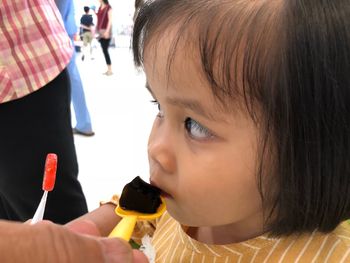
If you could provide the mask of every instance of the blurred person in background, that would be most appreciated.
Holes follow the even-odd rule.
[[[95,134],[92,128],[91,120],[85,97],[83,86],[79,71],[76,64],[76,53],[74,47],[74,37],[77,33],[78,29],[75,21],[74,10],[74,5],[73,0],[55,0],[57,6],[62,16],[64,23],[65,28],[71,40],[73,47],[73,54],[71,59],[67,67],[69,75],[71,87],[71,92],[72,102],[75,114],[76,121],[76,125],[73,129],[73,133],[85,136],[92,136]]]
[[[112,69],[112,65],[109,52],[108,49],[111,41],[112,35],[112,8],[109,3],[108,0],[99,0],[100,2],[100,6],[96,15],[97,15],[97,25],[96,29],[99,36],[99,40],[103,52],[107,67],[107,71],[104,74],[108,76],[112,75],[113,73]]]
[[[92,54],[92,41],[94,37],[94,27],[93,18],[91,14],[89,14],[90,8],[91,7],[85,6],[84,7],[84,13],[81,18],[80,20],[81,34],[83,42],[82,55],[82,59],[83,61],[86,57],[90,57],[90,59],[93,59]]]
[[[9,220],[24,221],[32,218],[43,194],[42,187],[45,158],[48,153],[56,153],[58,157],[57,177],[54,190],[48,197],[44,218],[63,224],[87,212],[87,204],[80,184],[78,180],[78,167],[71,123],[70,100],[71,95],[69,78],[66,68],[72,56],[73,48],[70,40],[64,28],[58,9],[53,1],[45,0],[30,1],[26,0],[21,1],[1,0],[0,19],[0,117],[1,122],[0,135],[0,218]]]

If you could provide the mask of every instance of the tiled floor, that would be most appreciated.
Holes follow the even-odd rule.
[[[94,137],[83,137],[75,134],[75,141],[79,164],[79,178],[87,199],[89,210],[96,208],[100,200],[107,199],[114,193],[120,193],[124,185],[138,174],[144,179],[148,181],[147,142],[148,134],[157,111],[154,105],[150,103],[151,97],[144,86],[145,80],[144,75],[136,70],[133,65],[131,52],[128,47],[129,38],[120,39],[122,47],[110,48],[114,74],[110,77],[102,74],[106,69],[103,56],[99,46],[94,49],[94,60],[86,60],[82,61],[79,52],[77,58],[77,62],[83,82],[88,106],[92,120],[93,128],[96,133]],[[73,126],[75,121],[73,116]]]

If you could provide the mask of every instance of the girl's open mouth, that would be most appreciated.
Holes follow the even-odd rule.
[[[161,191],[161,196],[164,198],[171,198],[170,194],[166,193],[168,192]]]

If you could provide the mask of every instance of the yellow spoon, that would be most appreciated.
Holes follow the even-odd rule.
[[[151,220],[155,219],[159,217],[165,212],[166,208],[165,202],[164,201],[162,197],[161,198],[161,203],[158,208],[156,212],[157,213],[150,214],[146,213],[142,213],[130,210],[125,210],[120,207],[121,206],[116,206],[115,213],[121,217],[122,217],[121,221],[119,222],[109,235],[109,237],[118,237],[123,239],[127,241],[129,241],[134,229],[137,220]]]

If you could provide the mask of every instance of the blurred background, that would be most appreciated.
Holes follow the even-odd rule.
[[[114,74],[110,76],[102,75],[106,68],[105,61],[98,40],[93,41],[92,59],[81,60],[82,55],[79,49],[80,41],[78,34],[75,42],[77,51],[76,61],[83,83],[88,108],[90,112],[93,129],[96,134],[92,137],[86,137],[78,135],[74,135],[79,165],[79,178],[87,199],[89,211],[99,206],[99,201],[109,199],[114,193],[121,193],[123,186],[138,175],[148,182],[147,139],[153,120],[157,113],[156,107],[150,103],[151,97],[146,90],[144,74],[134,68],[130,46],[134,1],[116,0],[109,0],[113,10],[113,40],[109,50],[111,57]],[[79,27],[84,5],[98,8],[100,1],[90,0],[74,0],[76,21]],[[75,123],[74,114],[72,114],[72,127]]]

